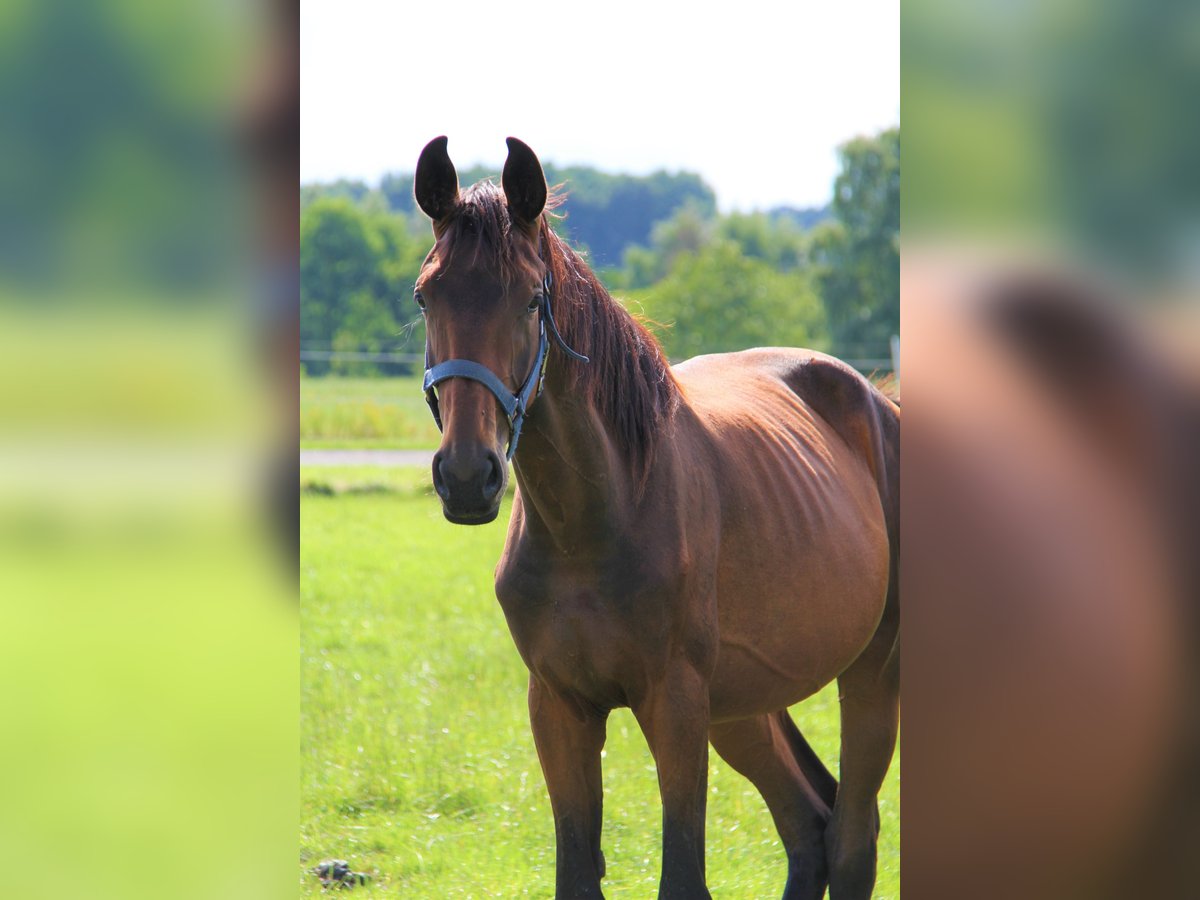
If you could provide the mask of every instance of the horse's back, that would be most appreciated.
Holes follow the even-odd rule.
[[[873,636],[883,611],[893,557],[892,485],[895,473],[894,442],[887,429],[897,425],[895,408],[859,374],[839,360],[813,351],[768,348],[695,358],[674,368],[697,433],[695,439],[708,455],[721,509],[718,586],[721,651],[713,693],[714,715],[732,717],[761,710],[746,705],[779,708],[819,689],[851,663]]]
[[[782,432],[810,438],[800,441],[809,452],[820,454],[819,440],[812,439],[810,423],[823,423],[868,466],[889,520],[898,517],[898,407],[845,362],[818,351],[790,348],[758,348],[750,350],[696,357],[674,367],[675,374],[693,411],[717,440],[717,444],[735,455],[763,446]]]
[[[689,399],[711,421],[719,423],[723,415],[737,415],[743,404],[761,399],[768,405],[778,399],[770,388],[782,386],[813,409],[849,444],[860,445],[867,439],[862,430],[879,418],[896,420],[898,406],[872,386],[868,380],[843,361],[815,350],[771,347],[695,357],[675,366],[673,370]]]

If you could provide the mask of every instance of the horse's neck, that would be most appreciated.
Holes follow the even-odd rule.
[[[586,399],[574,392],[562,372],[549,372],[545,392],[534,402],[514,466],[528,528],[545,532],[565,551],[580,546],[599,532],[616,533],[621,529],[633,504],[633,479],[601,414]]]
[[[570,375],[565,360],[552,342],[543,394],[533,403],[514,466],[528,528],[548,533],[562,549],[582,547],[599,533],[617,537],[627,534],[635,523],[643,496],[644,477],[636,473],[612,425]],[[602,315],[605,305],[614,303],[593,280],[575,274],[586,266],[576,258],[568,257],[561,268],[572,273],[562,279],[577,278],[570,287],[583,291],[592,316]],[[582,347],[583,352],[593,352],[593,359],[582,366],[605,367],[601,354],[615,352],[620,364],[637,365],[637,354],[643,351],[641,345],[617,348]]]

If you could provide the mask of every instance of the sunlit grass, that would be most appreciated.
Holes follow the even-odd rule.
[[[420,375],[404,378],[305,378],[300,380],[300,438],[302,448],[352,447],[362,449],[417,449],[437,447],[440,437],[422,393]]]
[[[502,547],[507,507],[496,525],[479,528],[452,527],[442,519],[436,500],[421,484],[425,474],[395,469],[390,492],[305,495],[302,501],[302,558],[301,874],[303,896],[320,895],[319,881],[305,871],[322,859],[338,856],[374,878],[361,896],[466,897],[552,896],[555,840],[549,805],[527,722],[525,672],[493,594],[492,573]],[[605,756],[605,892],[609,899],[654,897],[659,875],[661,813],[653,760],[629,710],[616,710],[610,718]],[[749,784],[711,753],[707,844],[708,878],[715,898],[763,898],[781,893],[786,864],[765,804]],[[896,762],[881,797],[882,827],[878,898],[899,896],[899,780]],[[836,773],[838,730],[836,691],[829,688],[792,711],[811,743]],[[346,485],[358,478],[379,478],[380,470],[321,469],[318,476]]]

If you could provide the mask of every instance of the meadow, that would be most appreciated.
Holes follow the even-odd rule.
[[[439,436],[421,391],[421,376],[392,378],[301,378],[300,383],[300,445],[302,449],[330,448],[383,449],[419,449],[438,446]]]
[[[301,506],[301,824],[299,885],[302,896],[318,896],[322,887],[307,870],[325,858],[342,858],[372,878],[355,896],[460,897],[550,897],[554,892],[554,836],[550,809],[527,721],[525,668],[512,643],[492,589],[492,573],[503,544],[509,499],[497,524],[478,528],[454,527],[443,520],[425,470],[305,468]],[[615,710],[609,720],[604,760],[606,896],[613,900],[654,897],[659,876],[661,815],[654,763],[630,711]],[[714,898],[765,898],[781,893],[786,873],[785,859],[767,809],[752,786],[711,752],[707,828],[707,875]],[[897,756],[880,798],[882,828],[877,899],[899,897],[899,760]],[[792,710],[801,730],[836,775],[838,732],[836,689],[832,686]]]

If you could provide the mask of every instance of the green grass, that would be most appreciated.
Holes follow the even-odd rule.
[[[302,494],[334,496],[349,494],[397,494],[409,497],[423,497],[436,500],[430,481],[430,471],[425,467],[403,467],[360,465],[314,466],[300,466],[300,481]],[[510,492],[515,488],[514,480],[510,479],[508,488]]]
[[[491,577],[504,540],[507,506],[497,524],[476,529],[446,524],[422,470],[319,469],[301,475],[339,488],[302,497],[301,895],[320,896],[319,882],[305,870],[328,857],[344,858],[374,879],[354,896],[467,897],[552,896],[554,879],[554,840],[551,814],[526,717],[526,674],[494,597]],[[654,897],[659,875],[661,813],[653,760],[628,709],[610,716],[604,762],[606,894],[611,900]],[[707,847],[708,880],[715,898],[777,897],[785,882],[785,861],[767,810],[756,791],[712,752],[710,759]],[[881,796],[882,830],[877,898],[899,897],[899,763],[895,761]],[[836,691],[831,687],[792,710],[806,737],[836,774],[838,727]],[[356,489],[367,479],[376,489]]]
[[[305,378],[300,380],[300,446],[304,449],[339,447],[367,449],[419,449],[437,447],[440,437],[422,393],[420,375],[404,378]]]

